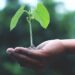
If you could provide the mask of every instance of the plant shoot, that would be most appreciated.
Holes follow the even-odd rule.
[[[40,23],[40,24],[44,29],[48,29],[47,28],[50,22],[50,17],[48,12],[46,8],[42,3],[38,3],[36,7],[33,9],[31,8],[29,11],[25,10],[25,5],[23,5],[20,7],[12,18],[10,25],[10,30],[13,30],[16,26],[19,20],[23,14],[24,13],[28,14],[28,16],[26,18],[29,25],[30,35],[30,47],[34,48],[32,47],[34,46],[33,41],[32,28],[32,24],[31,24],[33,19],[34,20],[35,20]]]

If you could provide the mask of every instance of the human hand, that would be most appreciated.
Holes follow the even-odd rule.
[[[45,67],[45,65],[46,67],[49,62],[50,61],[56,57],[58,55],[62,54],[64,51],[64,47],[60,40],[49,40],[47,41],[46,41],[42,43],[35,48],[26,48],[22,47],[10,48],[7,49],[7,53],[9,53],[12,57],[13,55],[14,59],[16,59],[20,65],[24,67],[28,67],[37,69],[41,69]]]

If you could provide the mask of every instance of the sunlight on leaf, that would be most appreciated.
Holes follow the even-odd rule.
[[[13,17],[10,24],[10,30],[13,30],[16,26],[18,21],[24,12],[24,9],[25,5],[22,5],[18,10],[14,16]]]
[[[50,22],[50,17],[48,12],[46,8],[43,4],[39,3],[37,6],[37,8],[36,8],[32,11],[32,15],[34,18],[36,20],[40,23],[42,27],[46,29],[48,26]]]

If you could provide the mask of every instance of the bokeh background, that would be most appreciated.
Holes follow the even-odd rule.
[[[30,46],[29,33],[29,28],[28,24],[26,20],[26,15],[23,15],[19,21],[16,28],[12,31],[10,32],[9,26],[10,28],[10,22],[12,17],[18,8],[20,7],[21,3],[22,0],[0,0],[0,75],[36,75],[36,73],[31,69],[19,67],[21,66],[15,62],[15,60],[10,58],[6,53],[6,49],[9,47],[14,47],[19,46],[28,47]],[[48,28],[47,29],[47,30],[42,29],[42,28],[38,22],[34,21],[32,22],[33,32],[33,37],[35,46],[36,46],[42,42],[47,40],[56,39],[70,39],[75,38],[75,0],[42,0],[43,4],[45,5],[48,10],[51,17],[51,21]],[[49,68],[50,69],[44,70],[46,71],[46,75],[75,75],[75,55],[67,54],[65,54],[63,58],[62,56],[61,59],[58,63],[57,61],[58,64],[54,64],[54,66]]]

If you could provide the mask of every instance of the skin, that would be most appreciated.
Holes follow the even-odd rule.
[[[44,42],[40,44],[35,48],[26,48],[22,47],[10,48],[7,49],[7,53],[12,56],[13,56],[13,58],[17,60],[17,61],[21,66],[26,67],[37,69],[42,69],[46,67],[44,66],[46,66],[50,63],[48,62],[53,62],[51,61],[56,60],[54,59],[58,56],[59,58],[59,56],[64,54],[65,53],[71,53],[69,54],[74,53],[75,53],[75,39],[66,39],[62,40],[57,39],[53,40],[49,40]]]

